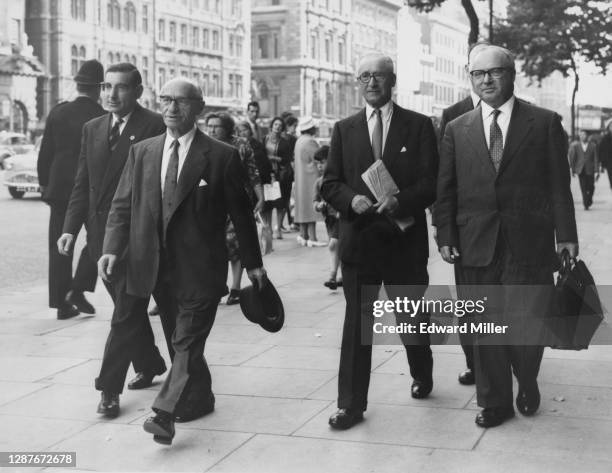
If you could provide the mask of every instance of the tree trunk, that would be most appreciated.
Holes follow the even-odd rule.
[[[572,92],[571,115],[571,134],[572,140],[576,140],[576,115],[575,100],[579,87],[579,77],[577,71],[576,66],[572,58],[571,62],[572,66],[571,68],[574,74],[574,87]]]
[[[470,24],[470,31],[468,40],[468,44],[471,45],[478,41],[479,33],[479,20],[471,0],[461,0],[461,3],[468,17]]]

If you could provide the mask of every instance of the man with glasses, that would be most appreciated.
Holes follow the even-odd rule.
[[[340,212],[339,242],[346,307],[339,371],[338,411],[328,420],[333,429],[348,429],[362,420],[366,409],[371,366],[372,317],[361,313],[362,306],[372,307],[373,300],[363,291],[366,284],[378,288],[383,282],[389,293],[392,285],[411,285],[414,299],[420,299],[428,285],[428,238],[425,210],[435,200],[435,184],[438,166],[436,137],[431,120],[426,116],[401,108],[392,101],[392,91],[396,81],[393,62],[388,56],[373,53],[361,59],[356,79],[366,103],[360,112],[336,123],[333,130],[328,161],[321,188],[322,198]],[[412,379],[411,396],[416,399],[427,398],[433,387],[432,372],[433,360],[428,338],[424,336],[405,344]],[[400,190],[377,203],[360,175],[378,160],[382,161]],[[403,230],[395,226],[393,218],[411,218],[415,224]]]
[[[141,76],[135,66],[129,63],[119,63],[108,67],[103,85],[105,100],[109,113],[88,122],[84,125],[77,175],[63,226],[63,233],[57,242],[60,253],[67,254],[71,251],[76,237],[83,226],[87,226],[87,244],[92,258],[96,261],[101,257],[106,223],[112,200],[127,158],[130,147],[143,139],[162,134],[165,128],[161,116],[142,107],[137,102],[143,91]],[[102,392],[97,412],[108,417],[116,417],[119,413],[119,396],[123,390],[127,371],[131,362],[137,375],[128,385],[128,389],[142,389],[150,386],[154,377],[166,372],[166,365],[155,344],[153,332],[146,312],[148,301],[139,301],[127,293],[125,268],[123,264],[105,285],[115,305],[100,372],[95,383],[96,389]],[[173,329],[173,323],[162,314],[162,320],[171,358],[172,352],[170,340]]]
[[[152,406],[156,415],[146,420],[144,427],[158,443],[171,444],[175,433],[175,422],[187,422],[211,413],[215,400],[211,387],[211,376],[203,354],[206,340],[211,330],[220,298],[227,293],[227,255],[225,230],[228,214],[233,223],[239,243],[241,260],[252,282],[262,288],[265,277],[251,202],[245,188],[245,177],[237,149],[204,135],[196,126],[196,120],[204,108],[201,89],[187,79],[177,78],[165,83],[160,94],[163,118],[167,128],[167,133],[142,142],[132,147],[113,202],[107,223],[103,255],[97,264],[102,278],[111,278],[122,261],[127,267],[127,293],[145,302],[153,294],[162,312],[176,317],[176,329],[172,339],[175,355],[171,369]]]
[[[481,107],[465,114],[448,124],[442,143],[436,209],[439,249],[444,261],[460,266],[463,283],[480,295],[479,285],[495,286],[496,291],[485,290],[484,296],[495,295],[487,303],[490,307],[484,315],[494,322],[505,321],[513,335],[506,339],[507,344],[487,344],[478,338],[474,347],[477,401],[482,410],[476,417],[476,424],[482,427],[493,427],[514,416],[512,385],[512,371],[516,375],[519,387],[515,405],[523,415],[533,415],[540,406],[540,396],[537,379],[543,351],[537,340],[527,341],[533,330],[514,332],[518,328],[537,328],[529,320],[547,313],[553,281],[553,272],[558,265],[557,253],[567,250],[574,259],[578,253],[577,235],[567,156],[567,142],[560,118],[556,113],[517,100],[514,95],[515,66],[512,54],[503,47],[489,46],[479,51],[469,66],[472,85],[482,100]]]

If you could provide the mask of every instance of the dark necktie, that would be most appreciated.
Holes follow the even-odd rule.
[[[383,149],[382,143],[383,141],[383,130],[381,113],[381,109],[375,109],[373,113],[376,115],[375,120],[372,136],[372,147],[375,160],[382,159]]]
[[[162,214],[165,224],[168,223],[177,185],[178,169],[179,158],[178,153],[179,144],[178,140],[174,140],[171,146],[171,154],[166,173],[164,183],[162,199]]]
[[[115,148],[119,140],[120,136],[120,125],[125,121],[121,118],[119,118],[115,123],[111,129],[109,136],[109,147],[111,151],[112,152]]]
[[[503,150],[503,138],[501,130],[497,122],[498,115],[502,112],[496,109],[492,111],[493,119],[490,126],[489,143],[489,154],[495,168],[496,172],[498,172],[502,160]]]

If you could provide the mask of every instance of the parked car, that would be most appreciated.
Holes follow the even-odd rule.
[[[37,162],[41,139],[39,138],[36,144],[30,151],[9,157],[4,160],[4,166],[5,172],[3,184],[7,187],[10,194],[13,198],[18,199],[22,198],[26,192],[41,192],[38,179],[37,170]]]
[[[4,169],[4,160],[9,157],[18,154],[23,154],[33,150],[34,146],[25,134],[3,131],[0,134],[0,169]]]

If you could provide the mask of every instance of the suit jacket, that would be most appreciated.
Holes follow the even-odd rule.
[[[600,142],[598,149],[598,157],[602,166],[608,168],[612,168],[612,133],[606,132]]]
[[[148,297],[154,289],[159,274],[172,285],[176,296],[184,300],[199,298],[219,298],[227,292],[226,282],[227,276],[226,222],[229,213],[239,241],[241,263],[248,269],[260,267],[262,262],[255,221],[245,186],[246,176],[236,149],[209,137],[197,130],[178,179],[175,199],[167,220],[163,221],[161,207],[161,165],[165,134],[142,141],[132,147],[113,201],[106,228],[103,253],[125,257],[127,265],[127,292],[138,297]]]
[[[398,258],[410,257],[413,261],[428,262],[428,242],[425,209],[434,202],[438,164],[438,155],[435,132],[431,120],[426,116],[400,107],[394,104],[393,111],[382,159],[400,190],[397,196],[399,206],[396,213],[398,217],[413,216],[416,223],[404,232],[400,232],[385,216],[371,214],[357,215],[352,211],[351,202],[356,194],[365,195],[376,202],[360,175],[374,162],[366,118],[365,108],[356,114],[336,123],[333,130],[328,161],[321,188],[321,195],[331,206],[340,212],[339,238],[340,242],[340,256],[343,262],[358,263],[364,262],[364,256],[373,250],[372,244],[396,248]],[[368,230],[376,227],[375,238]]]
[[[471,95],[468,95],[467,97],[460,101],[443,110],[440,126],[440,140],[444,137],[445,130],[448,123],[458,117],[474,109],[473,101]]]
[[[137,105],[125,126],[114,150],[111,152],[108,143],[108,139],[112,122],[112,114],[108,113],[85,124],[83,134],[77,175],[64,222],[63,232],[77,235],[83,224],[87,225],[87,243],[92,258],[96,261],[101,256],[105,227],[113,196],[115,192],[129,152],[130,146],[144,139],[164,133],[165,127],[162,116]]]
[[[96,102],[87,97],[79,96],[74,101],[61,103],[54,107],[48,115],[38,157],[37,168],[39,184],[46,187],[43,197],[45,201],[55,201],[68,202],[74,183],[78,160],[83,126],[86,122],[105,113],[104,109]]]
[[[455,246],[459,248],[462,266],[484,267],[492,262],[500,230],[517,264],[555,267],[557,263],[555,252],[555,237],[558,242],[577,241],[577,235],[567,156],[567,141],[559,116],[555,113],[517,100],[514,105],[499,171],[497,174],[488,153],[480,108],[469,112],[449,123],[442,144],[436,210],[438,246]]]
[[[595,142],[591,141],[588,142],[586,151],[583,151],[580,141],[576,141],[571,144],[569,150],[569,162],[573,173],[580,174],[584,171],[585,175],[594,175],[599,168],[597,146]]]

